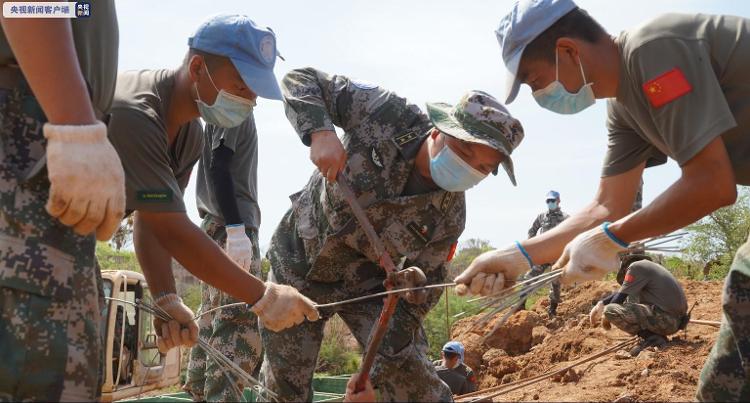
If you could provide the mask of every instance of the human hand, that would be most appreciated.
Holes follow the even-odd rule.
[[[359,373],[354,373],[351,377],[347,383],[345,395],[343,401],[346,402],[376,402],[376,396],[372,385],[369,379],[365,382],[365,386],[364,390],[357,392],[355,391],[358,378],[359,378]]]
[[[226,241],[225,250],[228,256],[237,264],[248,272],[250,272],[253,256],[253,245],[245,230],[244,224],[236,224],[238,225],[226,226],[227,237]]]
[[[157,346],[160,352],[165,354],[171,349],[180,345],[187,347],[191,347],[197,343],[199,334],[199,329],[197,324],[194,319],[194,313],[185,305],[180,297],[173,293],[162,296],[155,300],[156,305],[170,316],[173,320],[165,321],[159,318],[154,317],[154,326],[157,336]]]
[[[610,234],[607,234],[607,223],[580,234],[567,244],[562,255],[553,266],[553,270],[559,268],[563,269],[561,284],[570,284],[578,282],[601,279],[609,272],[618,271],[620,261],[618,253],[627,250],[627,245]]]
[[[300,324],[306,319],[310,321],[315,321],[319,318],[319,314],[313,302],[291,286],[267,282],[265,283],[266,289],[262,298],[254,304],[251,309],[258,317],[261,321],[264,327],[275,332]]]
[[[46,206],[47,212],[80,235],[87,235],[95,231],[97,239],[103,241],[110,239],[117,229],[125,214],[125,185],[124,172],[118,154],[107,138],[107,128],[101,121],[90,125],[56,125],[48,123],[43,126],[44,135],[47,140],[46,152],[48,176],[50,183],[49,197]]]
[[[457,295],[489,295],[496,294],[504,288],[507,282],[513,281],[530,268],[528,261],[517,245],[512,244],[503,248],[483,253],[473,260],[469,267],[456,278],[455,282],[459,284],[456,288]]]
[[[330,182],[335,182],[339,172],[343,171],[347,160],[347,156],[342,144],[335,132],[326,130],[327,131],[319,131],[311,134],[310,159],[316,166],[324,177]]]

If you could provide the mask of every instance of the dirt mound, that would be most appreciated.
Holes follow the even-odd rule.
[[[452,330],[452,336],[464,343],[466,350],[466,362],[478,374],[479,388],[487,388],[538,375],[554,369],[563,368],[574,361],[606,349],[631,336],[615,328],[609,331],[589,326],[588,313],[594,303],[603,296],[617,289],[616,282],[592,282],[563,291],[563,302],[559,305],[557,318],[549,319],[545,311],[548,300],[542,297],[530,311],[522,311],[510,317],[506,323],[486,337],[503,314],[476,329],[471,329],[478,317],[468,318],[456,323]],[[545,401],[615,401],[693,401],[699,373],[715,339],[717,328],[690,324],[688,329],[673,336],[667,346],[660,351],[648,349],[634,359],[624,352],[607,356],[580,366],[552,378],[497,397],[496,401],[540,400]],[[698,302],[692,314],[692,319],[719,320],[721,316],[721,282],[683,281],[689,305]]]

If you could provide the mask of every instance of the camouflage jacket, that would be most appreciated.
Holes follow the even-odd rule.
[[[528,231],[528,237],[532,238],[539,233],[541,234],[550,230],[558,225],[570,216],[566,213],[562,212],[560,208],[551,211],[549,210],[539,214],[534,221],[531,227]]]
[[[387,251],[396,264],[415,265],[423,269],[430,283],[442,281],[445,276],[445,264],[451,249],[464,229],[465,217],[465,201],[463,192],[455,193],[439,190],[403,197],[405,186],[415,165],[416,152],[432,126],[428,118],[418,107],[395,94],[374,85],[361,83],[339,75],[332,76],[311,68],[291,71],[282,81],[286,114],[305,145],[310,145],[310,134],[322,130],[334,130],[335,125],[345,130],[341,139],[348,158],[343,174],[347,178],[371,222],[383,241]],[[322,282],[344,281],[352,285],[374,280],[383,272],[376,264],[379,260],[334,182],[330,183],[316,170],[303,190],[291,196],[295,212],[297,232],[303,241],[310,270],[306,279]]]

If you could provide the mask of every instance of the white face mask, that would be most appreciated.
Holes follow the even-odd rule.
[[[488,175],[477,170],[450,149],[447,143],[444,143],[442,148],[435,157],[430,158],[430,163],[429,167],[432,180],[441,188],[450,192],[460,192],[465,191],[476,185]],[[429,147],[434,147],[434,140],[430,140]]]
[[[595,98],[592,87],[593,83],[587,83],[582,64],[579,56],[578,60],[584,84],[576,93],[572,93],[568,92],[559,80],[558,69],[559,71],[558,56],[557,48],[555,49],[556,69],[556,79],[543,89],[535,91],[532,94],[539,105],[544,108],[560,114],[575,114],[587,108],[595,103]]]
[[[249,117],[253,110],[255,102],[239,96],[231,94],[222,89],[220,91],[214,83],[205,63],[204,65],[209,79],[213,87],[217,90],[218,94],[213,105],[209,105],[200,99],[197,83],[194,83],[196,92],[198,98],[196,101],[200,115],[206,122],[220,127],[227,128],[235,127],[239,125]]]

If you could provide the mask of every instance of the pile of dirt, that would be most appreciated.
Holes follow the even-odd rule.
[[[599,327],[592,328],[588,319],[588,313],[594,303],[607,294],[617,289],[616,282],[590,282],[572,289],[564,290],[557,317],[551,319],[546,315],[547,298],[541,298],[531,310],[520,312],[510,317],[506,324],[492,331],[501,314],[482,325],[474,325],[480,316],[468,318],[456,323],[452,329],[452,337],[464,343],[466,349],[465,360],[477,372],[480,389],[496,386],[517,380],[529,378],[566,365],[617,344],[631,336],[613,327],[609,332]],[[552,378],[497,397],[495,401],[594,401],[682,401],[693,400],[699,374],[716,336],[717,328],[691,324],[686,331],[674,335],[666,347],[660,350],[652,348],[633,358],[624,352],[609,355]],[[689,304],[698,303],[692,314],[692,319],[719,320],[721,316],[721,282],[682,281]]]

